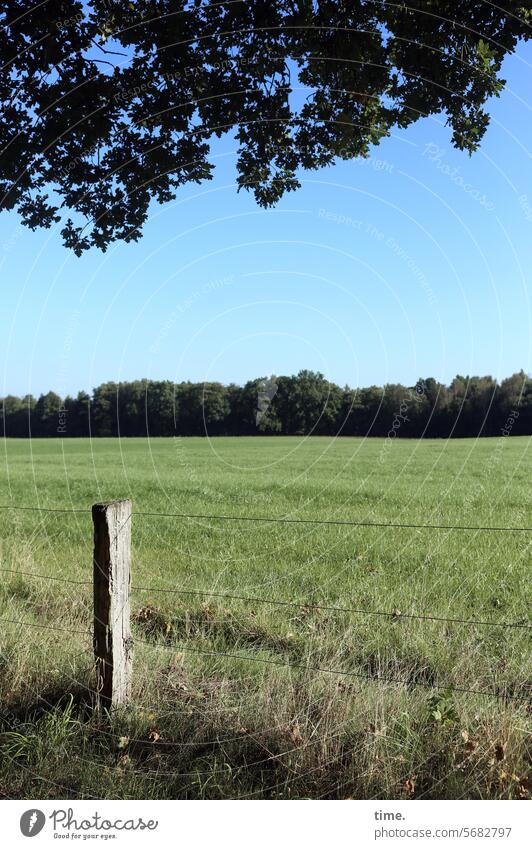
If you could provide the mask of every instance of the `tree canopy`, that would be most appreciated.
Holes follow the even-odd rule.
[[[385,3],[378,0],[135,0],[49,0],[31,5],[21,0],[6,0],[0,8],[0,94],[3,115],[0,127],[0,202],[3,209],[17,209],[24,224],[36,229],[61,221],[63,242],[78,254],[94,245],[104,250],[113,240],[138,240],[152,201],[163,203],[173,198],[180,185],[211,179],[213,166],[208,153],[213,139],[229,132],[237,141],[237,185],[253,192],[259,205],[274,205],[284,193],[298,188],[299,169],[316,169],[340,159],[363,156],[395,127],[404,128],[421,117],[443,113],[452,131],[452,144],[471,153],[478,147],[489,122],[485,101],[502,90],[501,63],[520,38],[530,37],[531,1],[503,2],[424,0]]]
[[[532,380],[522,370],[499,383],[489,376],[456,376],[448,387],[430,377],[419,380],[415,387],[392,384],[355,389],[339,386],[319,373],[304,370],[295,375],[254,379],[241,386],[216,382],[201,383],[142,380],[118,383],[106,382],[95,388],[91,396],[84,392],[62,399],[52,391],[36,399],[32,396],[0,398],[0,407],[4,436],[13,437],[163,436],[280,435],[381,436],[390,444],[396,438],[504,436],[530,434],[532,430]]]

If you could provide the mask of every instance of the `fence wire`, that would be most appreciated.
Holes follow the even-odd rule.
[[[531,696],[517,696],[513,694],[499,693],[495,691],[472,689],[458,686],[450,682],[440,684],[424,682],[420,680],[410,679],[382,678],[351,670],[345,670],[278,660],[256,656],[235,654],[205,649],[195,648],[180,644],[170,643],[159,644],[136,638],[136,642],[158,649],[167,649],[214,657],[222,657],[240,661],[246,661],[316,673],[329,674],[360,679],[379,684],[389,684],[410,687],[420,687],[430,690],[451,690],[455,692],[492,697],[504,701],[522,701],[526,703],[530,701]]]
[[[179,513],[175,512],[132,511],[131,516],[155,517],[206,520],[290,524],[311,524],[319,526],[335,526],[392,528],[400,529],[437,530],[497,532],[521,532],[528,533],[532,532],[532,527],[451,525],[445,524],[427,524],[329,519],[276,517],[231,515]],[[46,513],[58,513],[62,514],[75,513],[91,513],[90,508],[46,508],[37,506],[5,505],[0,505],[0,510],[15,510]]]
[[[501,622],[398,611],[369,610],[353,607],[290,601],[278,599],[218,592],[209,590],[131,585],[132,589],[139,592],[159,593],[213,598],[297,609],[333,612],[386,618],[393,621],[414,620],[494,628],[504,628],[532,630],[532,625],[522,622]],[[446,690],[451,688],[454,692],[514,701],[530,702],[530,696],[521,696],[505,692],[461,687],[449,682],[439,684],[410,679],[383,678],[351,670],[345,670],[270,658],[204,649],[171,643],[160,644],[137,638],[135,642],[154,648],[175,650],[212,657],[219,657],[311,672],[358,678],[373,683],[425,688],[431,690]],[[532,527],[451,525],[326,519],[255,516],[237,516],[145,511],[133,511],[130,516],[137,516],[216,521],[292,524],[310,524],[318,526],[345,526],[349,527],[460,531],[473,532],[532,533]],[[24,505],[0,505],[0,510],[8,510],[54,514],[90,514],[91,510],[87,508],[53,508]],[[81,586],[91,586],[93,582],[0,567],[0,572],[20,575],[25,577]],[[53,631],[90,636],[89,631],[5,618],[0,618],[2,623]]]
[[[349,613],[362,616],[370,616],[386,618],[397,622],[403,620],[413,620],[459,624],[470,626],[532,630],[532,625],[522,622],[498,622],[490,620],[466,619],[455,617],[446,617],[429,614],[408,613],[397,610],[391,611],[370,610],[358,608],[342,606],[317,604],[313,602],[299,602],[253,596],[246,596],[229,593],[223,593],[206,589],[189,589],[132,585],[131,589],[139,592],[156,593],[215,598],[222,600],[242,601],[246,603],[270,605],[308,611],[322,611],[338,613]],[[0,573],[20,575],[24,577],[82,586],[92,586],[92,581],[84,581],[0,567]]]

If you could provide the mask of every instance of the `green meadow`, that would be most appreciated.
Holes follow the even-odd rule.
[[[442,441],[284,437],[229,438],[5,440],[0,465],[1,505],[80,511],[59,513],[5,509],[0,510],[0,794],[12,798],[525,798],[530,795],[530,531],[485,530],[489,528],[532,528],[529,438],[523,437]],[[134,678],[132,706],[108,715],[92,711],[92,503],[121,498],[132,498]],[[399,524],[465,526],[484,530],[400,528]],[[258,522],[258,517],[321,521]]]

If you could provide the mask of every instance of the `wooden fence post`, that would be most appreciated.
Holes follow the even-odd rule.
[[[98,702],[103,706],[109,708],[127,704],[131,694],[132,646],[130,623],[131,543],[131,520],[132,504],[130,499],[96,504],[92,508],[94,532],[93,588],[94,592],[94,650],[96,662]]]

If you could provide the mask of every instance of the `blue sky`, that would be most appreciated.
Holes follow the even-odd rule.
[[[52,389],[62,395],[92,388],[103,381],[140,378],[238,382],[259,376],[294,373],[303,368],[317,369],[336,382],[353,386],[399,382],[411,384],[422,375],[448,382],[456,374],[491,374],[499,379],[519,369],[531,370],[532,171],[530,167],[532,45],[528,43],[505,61],[506,90],[491,105],[492,121],[480,151],[471,158],[449,146],[450,133],[442,118],[428,119],[383,141],[368,161],[357,161],[302,175],[302,189],[285,197],[274,210],[260,210],[251,195],[235,192],[235,144],[227,137],[213,151],[217,167],[214,181],[182,189],[174,203],[155,207],[139,244],[115,244],[105,255],[93,250],[79,259],[62,247],[58,230],[34,232],[20,226],[16,214],[0,215],[0,269],[2,293],[0,320],[0,394],[35,394]]]

